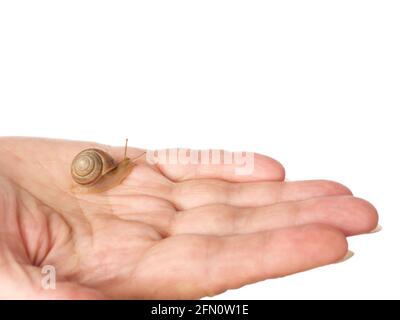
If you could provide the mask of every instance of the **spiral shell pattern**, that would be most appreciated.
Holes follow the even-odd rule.
[[[93,149],[88,149],[79,153],[74,159],[71,166],[71,173],[74,180],[76,182],[83,185],[95,183],[101,176],[115,167],[113,161],[106,153],[101,150]]]

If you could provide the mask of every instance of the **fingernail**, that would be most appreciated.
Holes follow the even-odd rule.
[[[338,261],[337,262],[337,263],[341,263],[349,259],[354,256],[354,252],[349,250],[348,250],[345,256]]]
[[[369,232],[369,234],[374,233],[376,233],[382,230],[382,226],[378,224],[374,229]]]

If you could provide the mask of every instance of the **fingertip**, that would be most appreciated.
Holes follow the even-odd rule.
[[[303,218],[306,223],[312,223],[314,222],[328,224],[342,231],[347,236],[351,236],[370,232],[371,230],[375,229],[378,223],[378,214],[376,209],[372,204],[365,200],[351,196],[333,196],[314,199],[308,202],[304,202],[305,206]],[[315,214],[306,214],[310,212]]]
[[[285,180],[286,173],[283,165],[278,161],[270,157],[260,154],[255,153],[255,168],[258,176],[263,179],[268,180],[277,181],[281,181]]]
[[[327,180],[318,180],[320,181],[315,181],[320,184],[320,188],[323,188],[326,192],[327,194],[338,195],[353,195],[352,191],[346,186],[342,184],[335,181]]]
[[[345,256],[348,250],[348,243],[344,233],[340,231],[340,230],[330,226],[321,224],[313,224],[311,225],[307,225],[303,227],[302,231],[309,245],[304,247],[310,251],[310,261],[317,265],[324,265],[336,262]]]
[[[331,216],[331,221],[333,225],[341,229],[347,236],[351,236],[370,232],[376,228],[378,223],[378,213],[376,208],[369,202],[363,199],[350,196],[345,196],[332,199],[332,208],[336,211],[334,215]]]
[[[370,232],[377,228],[378,224],[379,218],[378,212],[375,206],[373,205],[368,201],[364,199],[358,198],[354,198],[354,200],[358,207],[358,211],[362,214],[362,219],[358,219],[360,220],[358,225],[359,229],[359,233],[363,233]]]

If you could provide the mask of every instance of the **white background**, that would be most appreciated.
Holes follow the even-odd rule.
[[[0,135],[41,136],[95,141],[121,145],[129,136],[131,145],[155,149],[167,147],[221,148],[262,152],[278,159],[286,166],[289,179],[325,178],[339,181],[350,187],[356,195],[368,199],[379,209],[383,232],[350,239],[350,247],[356,255],[347,262],[280,279],[263,282],[225,293],[217,298],[258,299],[285,298],[400,298],[400,231],[399,184],[400,32],[400,1],[394,1],[157,1],[13,1],[0,1]]]

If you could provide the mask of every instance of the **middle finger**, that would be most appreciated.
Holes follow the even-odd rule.
[[[175,217],[170,230],[170,234],[208,234],[222,236],[236,234],[251,233],[306,224],[327,224],[340,230],[347,236],[369,232],[376,227],[378,218],[376,210],[370,203],[364,200],[350,196],[337,196],[333,197],[316,198],[302,201],[283,203],[267,206],[243,208],[226,205],[212,205],[200,207],[178,213]]]
[[[351,191],[346,187],[336,182],[321,180],[289,182],[259,182],[235,183],[213,179],[199,179],[197,180],[191,180],[178,183],[174,186],[169,199],[180,210],[185,210],[201,206],[215,204],[224,204],[241,207],[251,207],[264,206],[283,202],[304,200],[317,197],[335,196],[342,195],[352,195]]]

